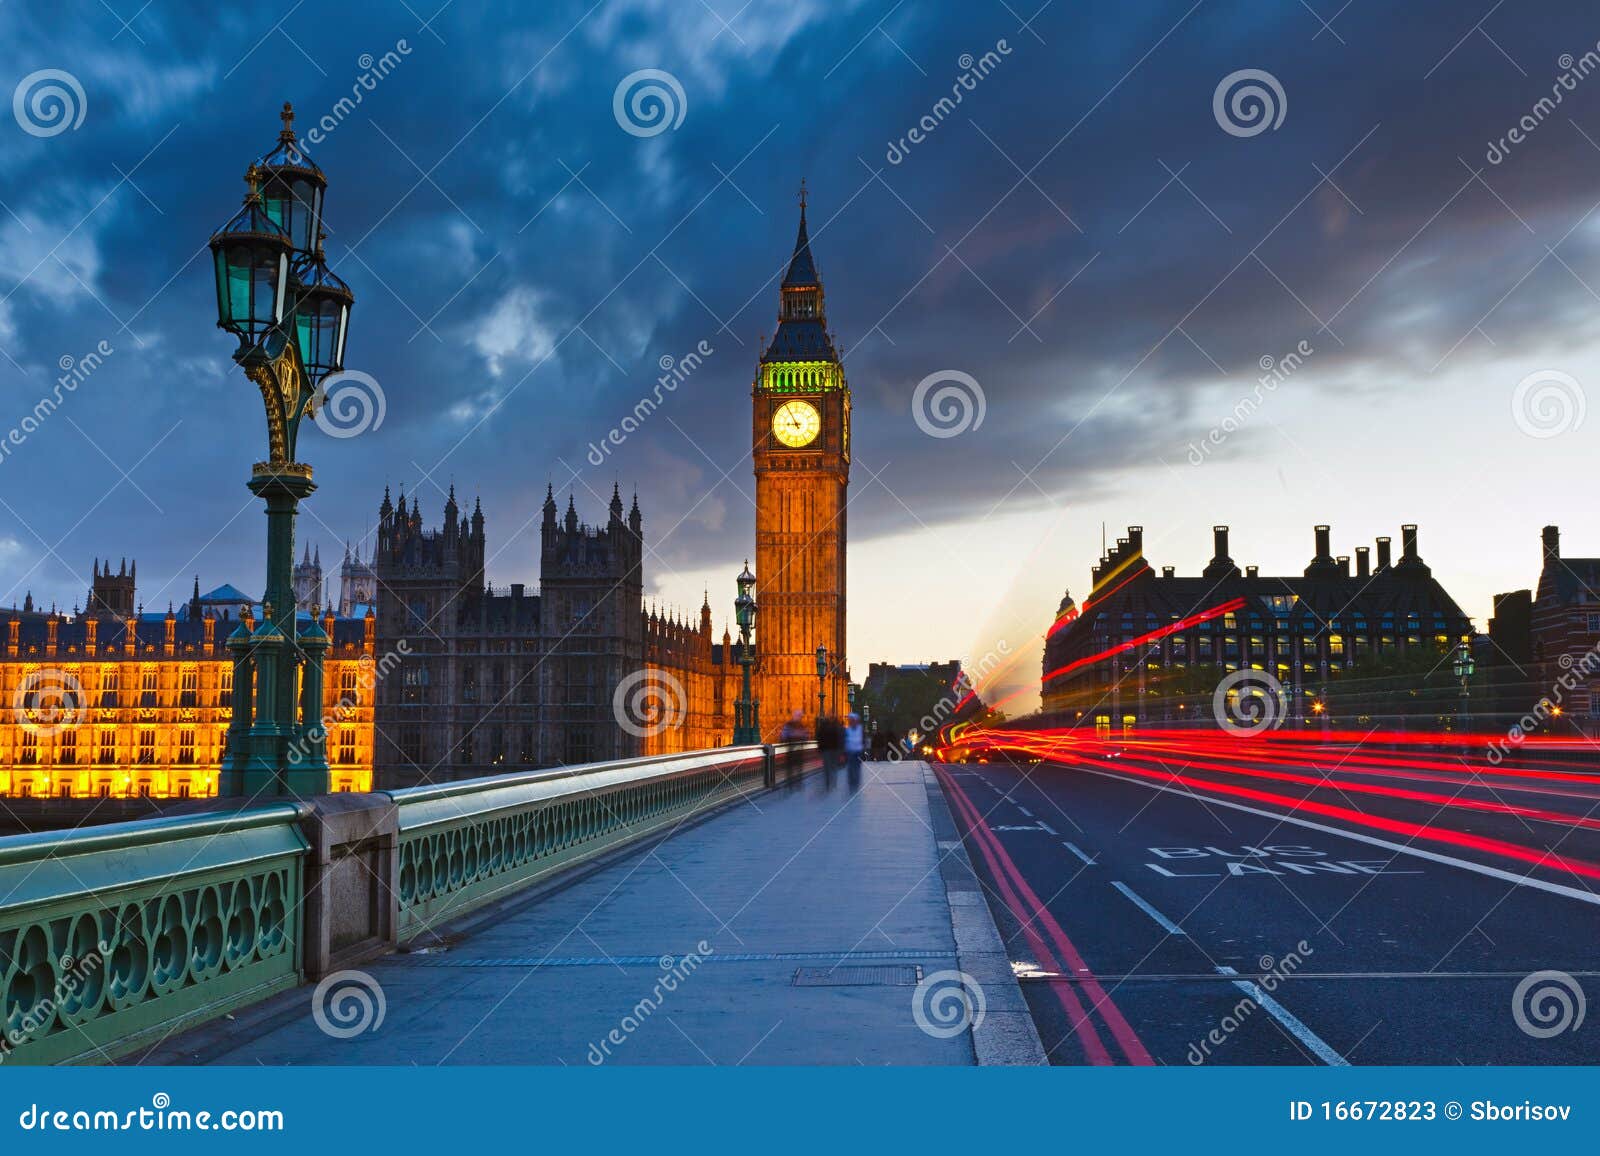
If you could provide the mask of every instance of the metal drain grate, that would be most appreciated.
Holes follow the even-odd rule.
[[[916,986],[922,978],[921,967],[913,965],[893,965],[818,967],[800,967],[794,974],[793,987],[856,986]]]

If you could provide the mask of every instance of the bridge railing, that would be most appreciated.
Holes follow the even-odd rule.
[[[523,773],[389,792],[398,810],[398,938],[403,943],[471,910],[626,842],[634,841],[767,784],[772,756],[767,747],[743,746],[707,753],[659,756],[552,771]]]
[[[0,1063],[107,1062],[157,1045],[168,1036],[432,932],[445,922],[623,845],[650,836],[772,784],[791,746],[739,747],[523,773],[388,792],[334,795],[224,814],[161,818],[77,830],[0,838]],[[793,744],[809,768],[817,760],[812,744]]]
[[[214,1017],[302,982],[302,959],[298,920],[307,842],[300,829],[301,808],[281,805],[224,815],[143,820],[66,833],[57,832],[0,838],[0,1061],[35,1063],[106,1060],[153,1043],[184,1026]]]

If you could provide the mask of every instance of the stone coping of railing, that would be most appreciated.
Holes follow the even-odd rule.
[[[297,825],[306,809],[296,804],[276,804],[230,813],[137,820],[65,832],[47,832],[0,837],[0,913],[39,904],[101,895],[221,867],[247,865],[288,852],[304,852],[309,846]]]
[[[708,751],[663,755],[540,771],[518,772],[470,780],[383,792],[398,806],[400,831],[407,834],[424,828],[546,802],[573,795],[592,795],[650,780],[658,780],[680,774],[748,763],[765,755],[765,748],[757,744]]]

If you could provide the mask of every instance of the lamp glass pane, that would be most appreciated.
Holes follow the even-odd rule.
[[[289,207],[289,218],[288,231],[295,249],[310,251],[313,236],[311,231],[315,214],[315,201],[317,190],[312,183],[303,179],[296,179],[290,186],[292,203]]]
[[[249,250],[242,246],[235,246],[225,250],[225,273],[227,281],[227,316],[231,324],[247,329],[251,328],[252,317],[251,300],[252,272]]]
[[[289,278],[289,256],[285,253],[280,253],[278,259],[276,290],[276,297],[274,303],[273,321],[277,322],[282,320],[284,316],[285,297]]]
[[[349,311],[348,306],[340,306],[334,366],[335,372],[344,366],[345,344],[347,335]]]
[[[269,327],[276,318],[276,307],[274,287],[272,283],[272,266],[264,262],[250,266],[252,284],[247,315],[251,320],[254,329],[258,331]]]
[[[315,332],[313,318],[308,310],[298,310],[295,316],[295,340],[302,362],[309,372],[312,365],[315,342]]]
[[[214,277],[216,284],[218,315],[219,322],[226,326],[232,322],[229,307],[229,282],[225,249],[218,248],[214,253]]]

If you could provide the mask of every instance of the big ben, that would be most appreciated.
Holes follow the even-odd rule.
[[[807,229],[805,192],[802,186],[799,225],[792,257],[780,289],[780,311],[776,333],[761,357],[752,392],[752,454],[756,484],[756,556],[759,690],[764,736],[769,739],[796,708],[814,723],[818,708],[817,649],[825,647],[829,672],[822,684],[825,712],[836,715],[845,708],[847,489],[849,479],[851,400],[842,365],[827,328],[823,289],[812,253]]]

